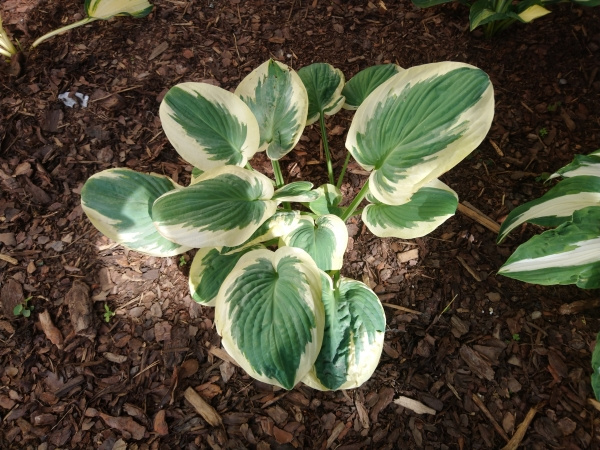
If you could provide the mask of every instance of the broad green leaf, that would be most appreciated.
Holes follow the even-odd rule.
[[[146,0],[85,0],[85,10],[88,17],[98,19],[108,19],[114,16],[132,16],[138,18],[147,16],[152,10],[153,6]]]
[[[344,209],[338,206],[341,201],[342,201],[343,197],[340,189],[333,185],[329,184],[325,184],[314,190],[320,194],[319,198],[305,205],[310,209],[310,210],[319,215],[333,214],[340,217]]]
[[[500,21],[515,21],[519,20],[518,14],[510,9],[505,10],[507,11],[497,11],[495,8],[495,2],[492,0],[478,0],[471,5],[469,17],[470,25],[470,30],[472,31],[479,26],[484,25],[488,23]]]
[[[152,216],[156,227],[162,235],[175,242],[195,248],[228,246],[233,247],[243,243],[271,216],[275,213],[277,202],[272,200],[273,188],[271,181],[259,172],[247,170],[236,166],[224,166],[204,173],[194,184],[176,191],[170,192],[158,198],[152,207]]]
[[[343,264],[343,257],[347,246],[348,238],[348,233],[345,223],[338,217],[331,214],[317,217],[316,220],[309,216],[301,216],[296,228],[281,238],[281,240],[285,245],[300,248],[307,252],[313,259],[321,270],[340,270]]]
[[[560,169],[555,173],[551,175],[548,179],[553,179],[559,177],[569,178],[571,177],[585,175],[600,177],[600,149],[588,155],[575,155],[573,162]]]
[[[404,239],[412,239],[424,236],[430,233],[454,214],[458,205],[458,197],[454,191],[439,180],[434,180],[414,194],[408,203],[401,205],[388,205],[377,202],[366,206],[362,214],[362,219],[372,233],[379,237],[394,237]]]
[[[387,64],[383,65],[377,65],[369,67],[360,71],[347,82],[342,90],[342,94],[345,98],[344,109],[352,110],[356,110],[374,89],[393,76],[403,70],[401,67],[395,64]]]
[[[555,229],[549,230],[532,238],[517,249],[500,269],[499,274],[525,282],[543,285],[555,285],[576,284],[579,288],[592,289],[600,288],[600,206],[592,206],[574,212],[572,221],[565,222]]]
[[[511,211],[500,227],[497,242],[499,243],[515,228],[523,223],[528,222],[550,227],[557,226],[570,219],[573,212],[591,206],[600,205],[600,177],[582,175],[564,179],[540,198],[534,200],[519,206]]]
[[[308,97],[305,87],[297,73],[284,64],[275,61],[271,59],[258,67],[242,80],[235,92],[250,108],[256,117],[260,130],[260,144],[259,151],[266,150],[267,156],[273,160],[278,160],[292,150],[299,140],[305,127],[308,110]]]
[[[370,378],[377,366],[382,352],[386,321],[384,310],[376,294],[364,284],[358,281],[346,278],[340,278],[338,291],[334,290],[331,278],[322,272],[323,293],[322,298],[325,309],[325,329],[322,347],[314,366],[302,381],[309,386],[321,390],[349,389],[358,387]]]
[[[400,205],[409,201],[413,193],[456,165],[481,143],[490,127],[494,111],[493,88],[487,75],[482,71],[470,65],[454,62],[442,62],[413,67],[400,72],[378,87],[358,108],[347,136],[346,147],[358,163],[366,170],[372,171],[369,185],[372,195],[384,204]]]
[[[591,383],[594,393],[596,400],[600,401],[600,333],[596,336],[596,341],[592,355],[591,363],[593,371],[591,377]]]
[[[120,168],[106,170],[96,174],[89,178],[84,185],[81,192],[81,200],[83,210],[93,225],[106,236],[116,242],[136,251],[155,256],[171,256],[186,252],[190,247],[177,244],[161,236],[153,224],[151,213],[153,202],[162,195],[168,192],[176,192],[180,187],[169,178],[161,175],[139,173],[129,169]]]
[[[218,332],[222,337],[223,347],[246,372],[258,380],[291,390],[306,374],[314,364],[322,344],[324,327],[324,311],[321,299],[321,282],[320,273],[313,260],[302,250],[291,247],[283,247],[274,252],[265,249],[251,251],[242,257],[222,285],[216,300],[215,323]]]
[[[187,82],[176,85],[168,91],[160,105],[159,113],[164,131],[172,145],[182,158],[194,166],[204,171],[226,165],[244,166],[251,157],[258,151],[260,138],[258,124],[250,108],[236,95],[223,89],[206,83]]]
[[[250,251],[260,248],[265,248],[260,245],[253,245],[255,246],[245,247],[236,251],[229,251],[229,248],[208,248],[200,249],[196,254],[190,267],[189,280],[189,286],[192,297],[195,301],[203,304],[207,306],[214,306],[216,301],[216,297],[221,286],[226,277],[233,269],[242,256]]]
[[[299,69],[298,74],[307,90],[309,102],[306,125],[310,125],[319,119],[320,115],[333,115],[341,109],[345,100],[341,92],[344,86],[345,79],[343,73],[329,64],[325,63],[315,63]]]
[[[313,201],[319,198],[320,193],[312,190],[313,183],[306,181],[291,182],[274,192],[273,199],[279,202],[308,202]]]

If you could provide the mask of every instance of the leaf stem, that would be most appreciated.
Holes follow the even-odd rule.
[[[320,112],[319,120],[324,150],[326,158],[327,168],[329,179],[330,184],[334,185],[334,180],[332,163],[331,158],[326,131],[324,113]]]
[[[278,189],[284,186],[285,183],[283,177],[280,165],[278,160],[271,160],[274,173],[275,181],[276,183],[275,188]]]
[[[71,29],[84,25],[93,21],[98,20],[97,18],[86,17],[86,18],[68,25],[52,31],[42,36],[34,41],[31,47],[34,48],[44,41],[54,36],[62,33]]]
[[[368,192],[369,188],[369,181],[368,179],[357,195],[351,203],[342,214],[341,218],[344,222],[353,215],[358,206],[362,201]]]
[[[351,155],[348,151],[346,156],[342,170],[339,176],[338,181],[336,185],[337,189],[340,189],[342,184]]]

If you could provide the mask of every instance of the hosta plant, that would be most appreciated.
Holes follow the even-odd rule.
[[[84,8],[87,16],[83,19],[50,32],[35,40],[31,47],[36,47],[41,43],[56,35],[97,20],[107,20],[116,16],[130,16],[138,18],[147,16],[152,10],[153,6],[146,0],[85,0]]]
[[[413,4],[423,8],[456,1],[469,7],[470,11],[469,18],[471,31],[478,27],[483,27],[485,36],[488,38],[504,30],[511,25],[515,23],[528,23],[551,12],[545,6],[552,3],[557,3],[562,0],[521,0],[517,1],[505,0],[477,0],[473,1],[463,0],[412,0]],[[571,0],[575,3],[585,6],[596,6],[600,5],[600,0]]]
[[[600,288],[600,149],[588,155],[577,155],[573,162],[551,175],[549,179],[560,177],[565,178],[540,198],[522,205],[511,211],[501,226],[498,237],[498,242],[502,241],[510,232],[523,223],[528,222],[547,227],[555,227],[535,236],[517,248],[498,272],[502,275],[530,283],[545,285],[559,285],[574,284],[582,288],[591,289]]]
[[[189,283],[192,297],[203,305],[215,306],[215,325],[229,354],[254,378],[289,389],[301,381],[315,388],[325,390],[357,387],[371,376],[381,356],[386,319],[378,296],[364,283],[342,276],[343,258],[348,239],[345,221],[360,213],[358,207],[366,200],[361,219],[375,235],[409,238],[425,235],[449,218],[457,208],[457,195],[437,178],[477,148],[491,125],[494,107],[493,88],[485,72],[464,63],[444,62],[404,69],[392,64],[365,69],[346,83],[343,73],[328,64],[316,63],[296,71],[271,59],[246,76],[233,93],[206,83],[186,82],[170,88],[160,106],[160,116],[166,136],[182,158],[194,167],[189,186],[181,186],[162,174],[145,174],[122,168],[109,169],[91,176],[82,189],[82,207],[93,224],[105,235],[131,249],[152,255],[171,256],[199,247],[190,268]],[[318,121],[321,128],[328,182],[316,188],[308,181],[286,182],[279,161],[294,150],[307,124]],[[327,139],[325,118],[345,107],[356,111],[345,142],[349,154],[336,175]],[[350,157],[371,174],[354,199],[343,199],[340,188]],[[272,162],[274,180],[255,170],[248,161],[262,150]]]
[[[2,20],[0,16],[0,54],[8,58],[9,58],[16,54],[17,50],[3,28],[2,24]]]

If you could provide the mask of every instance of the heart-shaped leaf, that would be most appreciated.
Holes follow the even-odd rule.
[[[301,68],[298,73],[308,93],[309,104],[306,125],[309,125],[318,120],[321,115],[333,115],[341,109],[344,103],[344,98],[341,92],[344,86],[345,79],[343,73],[329,64],[325,63],[315,63]]]
[[[345,85],[341,93],[345,98],[344,109],[352,110],[356,110],[369,95],[380,85],[396,74],[403,70],[401,67],[395,64],[378,65],[371,66],[359,72],[350,79]]]

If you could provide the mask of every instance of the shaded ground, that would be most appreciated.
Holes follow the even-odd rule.
[[[178,82],[208,80],[230,90],[250,71],[271,56],[297,68],[318,61],[329,62],[350,77],[359,70],[375,63],[395,62],[404,67],[451,59],[473,64],[488,72],[495,86],[497,107],[493,127],[481,147],[442,179],[465,201],[499,222],[511,208],[540,195],[546,189],[534,178],[564,166],[575,155],[600,148],[600,10],[553,4],[553,14],[490,41],[468,31],[468,12],[464,7],[445,6],[419,11],[406,2],[323,1],[155,1],[155,10],[147,19],[98,22],[53,39],[29,54],[17,76],[9,76],[9,64],[0,64],[0,292],[5,315],[0,320],[0,448],[9,448],[325,448],[501,448],[534,406],[538,410],[524,437],[523,448],[599,448],[598,413],[589,403],[590,350],[600,326],[596,309],[582,309],[566,315],[564,305],[580,300],[590,307],[599,294],[566,287],[536,287],[498,277],[495,272],[517,245],[538,230],[530,225],[497,247],[494,233],[459,212],[429,237],[409,242],[374,238],[359,221],[349,222],[351,241],[343,273],[371,284],[384,303],[388,322],[385,351],[374,377],[358,390],[322,393],[300,385],[288,393],[252,380],[223,356],[212,322],[213,310],[193,304],[187,288],[186,270],[193,252],[180,258],[148,258],[114,245],[96,231],[81,212],[79,192],[85,179],[103,169],[120,166],[161,173],[186,183],[192,168],[180,162],[161,130],[157,107],[166,90]],[[5,26],[26,48],[38,35],[81,17],[81,1],[62,2],[5,0],[0,7]],[[283,163],[285,178],[323,181],[324,172],[317,129],[309,127],[297,149]],[[342,112],[327,123],[336,132],[331,143],[337,161],[343,161],[345,133],[352,115]],[[79,92],[92,97],[88,107],[67,108],[56,97],[63,92]],[[392,401],[404,395],[430,407],[435,414],[418,414]],[[343,188],[351,196],[366,178],[354,165]],[[192,405],[194,391],[214,408],[217,417],[203,417]],[[29,296],[34,307],[30,318],[12,316],[12,306]],[[106,305],[117,314],[108,322],[102,321]]]

